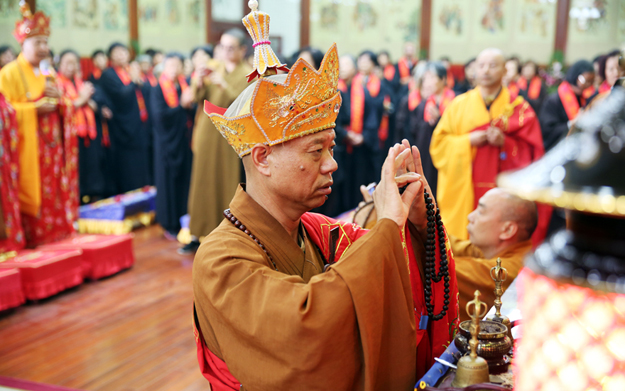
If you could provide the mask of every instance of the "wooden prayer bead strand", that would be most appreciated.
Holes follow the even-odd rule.
[[[279,271],[276,265],[271,256],[268,252],[266,248],[259,239],[254,236],[247,228],[247,227],[240,222],[231,212],[230,209],[226,209],[223,213],[225,218],[231,222],[234,226],[243,232],[247,235],[262,249],[269,259],[275,270]]]

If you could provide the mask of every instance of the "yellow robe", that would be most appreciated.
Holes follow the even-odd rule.
[[[42,96],[45,87],[46,77],[40,73],[36,73],[32,66],[21,53],[16,60],[8,64],[0,70],[0,90],[15,109],[18,125],[19,145],[18,149],[19,157],[19,199],[21,212],[33,216],[38,216],[42,201],[40,173],[38,130],[38,119],[35,100]],[[30,92],[30,98],[26,95]]]
[[[230,222],[225,220],[203,242],[194,260],[193,271],[194,298],[199,324],[208,348],[227,364],[229,372],[248,390],[412,390],[416,380],[416,336],[411,287],[400,235],[396,224],[388,219],[380,220],[374,229],[356,241],[328,271],[321,273],[321,263],[314,247],[307,238],[305,253],[272,216],[240,188],[230,204],[232,212],[264,245],[281,272],[272,269],[268,258],[259,246]]]
[[[507,88],[503,87],[488,111],[482,97],[480,87],[476,88],[456,97],[445,110],[432,136],[430,148],[430,154],[434,165],[438,170],[438,186],[436,199],[441,211],[441,217],[449,234],[462,239],[468,239],[467,224],[467,218],[474,208],[474,193],[472,175],[472,166],[477,148],[470,146],[469,133],[474,129],[479,127],[502,115],[510,102],[510,96]]]
[[[190,216],[189,228],[191,235],[201,238],[207,235],[218,226],[223,218],[223,212],[232,198],[241,179],[241,161],[236,153],[217,129],[209,118],[203,111],[205,99],[219,107],[227,108],[248,85],[246,75],[252,70],[244,60],[231,73],[227,73],[223,65],[213,72],[222,72],[229,88],[224,89],[218,86],[210,84],[197,88],[192,85],[196,92],[195,97],[198,107],[193,136],[193,159],[191,181],[189,193],[188,212]]]
[[[450,236],[451,245],[455,261],[459,295],[460,321],[469,320],[466,310],[466,304],[473,299],[475,290],[481,291],[480,300],[486,303],[490,309],[494,304],[495,296],[495,284],[490,275],[490,269],[495,266],[497,258],[501,258],[501,265],[508,271],[508,277],[502,284],[504,292],[515,279],[523,265],[525,256],[532,250],[532,244],[530,240],[520,242],[509,247],[490,259],[485,259],[483,253],[468,240],[463,240]]]

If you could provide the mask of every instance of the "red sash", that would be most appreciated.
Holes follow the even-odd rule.
[[[86,104],[79,108],[75,108],[74,122],[76,127],[76,134],[80,137],[85,139],[85,144],[88,145],[89,141],[87,140],[94,140],[97,136],[97,131],[94,114],[91,108]],[[74,76],[74,83],[59,73],[57,76],[58,80],[64,95],[73,101],[79,98],[79,91],[83,85],[83,81],[78,77]]]
[[[170,108],[174,108],[179,106],[179,99],[177,91],[174,83],[170,79],[165,76],[165,74],[161,74],[159,81],[163,94],[165,100],[167,104]],[[184,76],[179,74],[178,78],[178,82],[181,88],[182,92],[186,91],[188,89],[188,85]]]
[[[446,87],[443,91],[441,97],[438,107],[441,116],[450,102],[455,98],[455,93],[450,89]],[[426,101],[425,105],[424,116],[424,120],[428,122],[432,119],[429,113],[429,108],[433,106],[437,106],[436,97],[435,95],[431,95]]]
[[[576,118],[580,110],[580,105],[576,96],[568,82],[562,81],[558,88],[558,94],[566,113],[570,121]],[[583,105],[586,99],[582,97],[582,103]]]
[[[386,80],[391,81],[394,79],[396,73],[396,69],[394,65],[390,64],[384,68],[384,76]]]
[[[92,76],[93,76],[95,80],[99,80],[101,76],[102,72],[102,70],[96,67],[95,66],[92,72]]]
[[[344,79],[339,79],[338,84],[338,90],[344,93],[348,92],[347,91],[347,85]]]
[[[380,147],[383,148],[384,144],[388,137],[389,125],[389,116],[385,109],[381,122],[380,127],[378,131],[378,135]],[[389,96],[384,97],[384,103],[385,107],[390,104],[391,100]]]
[[[611,90],[611,86],[609,85],[607,81],[603,81],[599,88],[599,93],[602,93],[607,92]]]
[[[156,87],[158,84],[158,82],[156,78],[153,74],[152,72],[149,72],[143,75],[144,79],[144,83],[146,80],[152,87]]]
[[[526,79],[521,76],[517,82],[518,88],[523,91],[527,90],[528,98],[534,100],[539,98],[542,86],[542,81],[539,76],[534,76],[531,81],[528,90],[528,84]]]
[[[148,114],[147,109],[143,95],[139,88],[135,88],[136,97],[140,112],[140,118],[142,122],[146,122],[148,118]],[[119,67],[114,67],[114,69],[120,79],[124,85],[128,86],[131,82],[130,77],[126,69]]]
[[[511,101],[513,101],[518,95],[520,90],[517,84],[513,81],[514,82],[510,82],[507,87],[510,95]]]
[[[582,96],[584,99],[588,99],[589,98],[597,92],[597,90],[594,86],[590,86],[592,87],[589,87],[583,91]]]
[[[351,130],[356,133],[361,134],[363,130],[364,113],[365,103],[365,93],[363,85],[363,75],[359,73],[353,79],[351,87]],[[367,89],[372,97],[377,97],[380,91],[381,83],[380,79],[372,73],[367,82]]]
[[[405,57],[402,57],[398,62],[398,66],[400,77],[401,78],[409,77],[411,74],[411,67],[408,61]]]
[[[452,73],[448,70],[447,75],[447,88],[452,89],[455,85],[455,79]]]
[[[456,299],[458,294],[454,258],[446,235],[448,265],[450,280],[449,295],[452,299],[445,317],[437,321],[429,320],[429,326],[424,328],[419,327],[421,315],[426,312],[424,287],[412,245],[406,229],[401,230],[402,240],[405,244],[404,253],[408,262],[417,329],[416,333],[417,355],[416,377],[421,378],[434,363],[434,357],[438,357],[443,353],[455,334],[458,321],[458,307]],[[338,262],[351,244],[369,232],[353,224],[343,223],[315,213],[305,213],[301,220],[311,241],[315,243],[325,259],[330,259],[330,230],[339,226],[340,238],[336,241],[335,258]],[[213,391],[235,391],[240,389],[241,385],[228,370],[226,363],[211,352],[206,345],[194,313],[194,332],[196,340],[198,361],[203,375],[209,380]],[[440,313],[444,304],[444,283],[433,283],[431,293],[434,306],[434,313]],[[440,237],[436,231],[436,263],[440,265]]]
[[[409,85],[408,106],[410,111],[414,111],[421,102],[422,101],[422,97],[419,89],[413,81],[411,81]]]

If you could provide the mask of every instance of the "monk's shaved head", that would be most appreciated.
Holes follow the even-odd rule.
[[[519,241],[530,239],[537,226],[538,218],[537,206],[534,202],[525,200],[498,188],[496,188],[491,190],[491,191],[496,193],[501,201],[498,206],[501,212],[501,221],[511,221],[516,223],[519,227]]]
[[[503,51],[497,48],[489,48],[485,49],[481,52],[480,53],[477,58],[478,62],[481,59],[494,60],[501,63],[503,65],[505,62],[505,57]]]
[[[477,81],[480,86],[484,88],[497,88],[502,84],[502,80],[505,73],[505,58],[503,53],[500,49],[494,48],[489,48],[482,51],[478,56],[476,60],[477,72]]]
[[[479,200],[477,208],[468,216],[469,223],[467,227],[471,242],[487,254],[493,255],[510,246],[530,239],[537,225],[538,215],[536,206],[534,202],[524,200],[499,188],[494,188],[485,193]]]

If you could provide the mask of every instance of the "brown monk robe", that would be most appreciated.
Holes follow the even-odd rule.
[[[198,104],[192,147],[194,154],[188,208],[190,219],[189,227],[191,235],[198,239],[207,235],[218,226],[223,218],[222,213],[232,198],[240,181],[240,161],[237,155],[217,130],[209,118],[203,114],[204,99],[220,107],[228,107],[247,86],[246,76],[252,69],[243,59],[245,48],[238,35],[244,38],[243,33],[237,30],[238,34],[233,32],[228,32],[223,35],[220,43],[226,62],[220,64],[206,77],[199,79],[204,81],[199,86],[198,79],[193,79],[191,88],[196,88],[195,99]]]
[[[523,266],[524,258],[532,248],[531,236],[536,228],[538,216],[536,206],[533,202],[524,200],[498,188],[493,188],[481,197],[476,208],[468,217],[469,223],[467,227],[470,236],[470,240],[462,240],[450,235],[450,242],[456,264],[456,275],[458,284],[460,315],[462,321],[470,319],[465,310],[467,303],[473,299],[475,290],[479,290],[481,294],[480,299],[490,307],[494,305],[495,296],[494,292],[495,284],[490,275],[490,269],[495,266],[497,258],[501,258],[501,266],[507,269],[508,275],[503,284],[504,291],[510,286]]]
[[[198,321],[208,349],[228,364],[227,369],[246,389],[268,390],[307,389],[332,390],[409,390],[414,387],[416,362],[415,325],[408,271],[397,223],[384,218],[360,240],[353,243],[338,263],[322,274],[323,262],[317,248],[311,241],[305,229],[300,228],[302,239],[299,247],[277,220],[250,197],[240,187],[230,205],[231,211],[265,246],[280,272],[267,267],[270,263],[262,249],[244,233],[226,219],[203,243],[194,260],[194,294]]]

